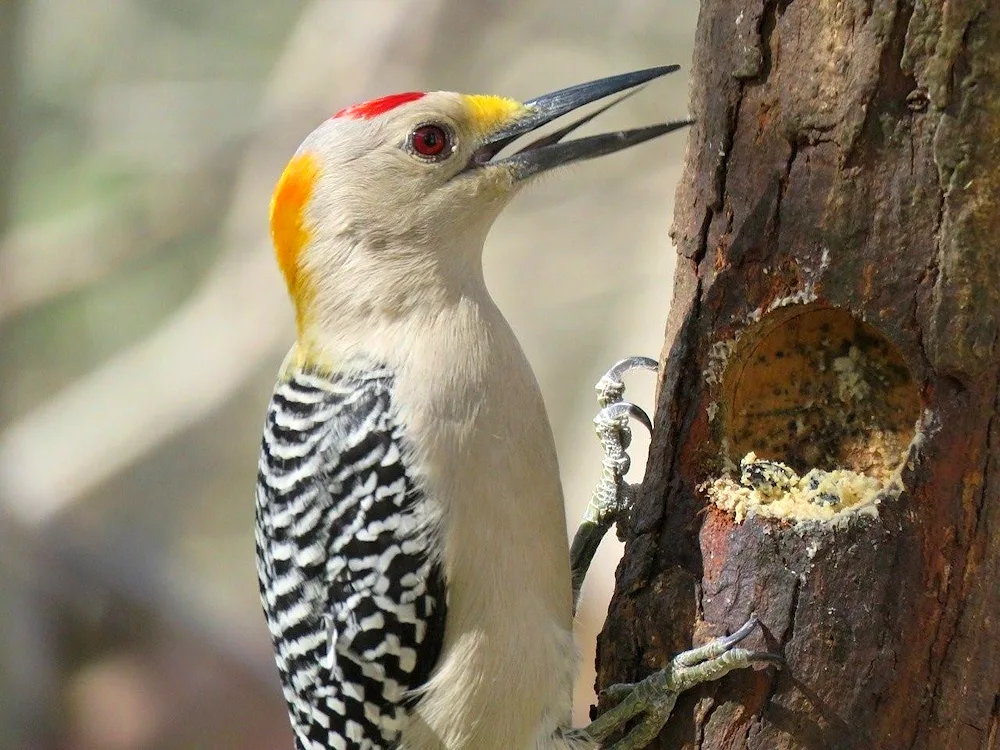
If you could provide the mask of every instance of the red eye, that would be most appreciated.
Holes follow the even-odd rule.
[[[435,125],[422,125],[410,134],[410,145],[414,152],[425,157],[436,157],[447,155],[446,150],[449,146],[449,134],[443,127]]]

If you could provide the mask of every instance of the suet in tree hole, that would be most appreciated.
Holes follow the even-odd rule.
[[[862,509],[873,510],[880,495],[901,488],[899,472],[915,434],[921,409],[919,391],[900,352],[881,332],[841,309],[813,306],[789,306],[772,311],[743,332],[733,346],[723,371],[715,421],[729,470],[706,486],[716,504],[742,518],[749,513],[791,520],[831,520]]]

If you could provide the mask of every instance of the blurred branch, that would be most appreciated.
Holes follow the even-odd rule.
[[[85,376],[12,425],[0,437],[0,487],[5,502],[17,518],[28,523],[43,522],[221,404],[273,350],[285,332],[284,302],[273,278],[269,259],[260,253],[241,262],[226,256],[195,296],[149,338],[117,354],[101,368]]]
[[[113,274],[124,264],[155,251],[171,239],[210,219],[222,201],[216,194],[223,189],[220,178],[232,172],[229,165],[236,159],[236,143],[227,143],[202,168],[170,179],[155,179],[131,191],[128,196],[112,204],[93,205],[47,220],[21,226],[12,230],[0,246],[0,321],[52,300],[81,290]]]
[[[0,323],[15,314],[99,282],[131,260],[150,253],[177,236],[218,215],[220,203],[226,200],[233,172],[247,143],[246,131],[220,131],[198,139],[176,135],[172,140],[151,126],[148,120],[162,121],[162,111],[189,112],[191,120],[203,115],[196,104],[207,100],[222,108],[246,100],[246,84],[221,81],[197,83],[162,82],[101,87],[93,96],[90,159],[97,161],[124,161],[142,173],[143,179],[138,186],[130,186],[127,194],[12,229],[3,237],[0,247]],[[157,148],[148,148],[151,141],[156,141]]]

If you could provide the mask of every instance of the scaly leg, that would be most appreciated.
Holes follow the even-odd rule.
[[[575,534],[571,548],[571,557],[574,613],[577,607],[584,578],[603,537],[620,516],[631,507],[638,487],[627,482],[624,478],[630,467],[630,458],[626,452],[631,440],[630,418],[636,419],[651,431],[651,422],[647,414],[639,407],[623,400],[625,388],[623,376],[632,369],[658,370],[656,360],[644,357],[631,357],[619,361],[597,382],[598,400],[601,409],[594,421],[597,434],[604,449],[601,477],[589,503],[580,526]]]
[[[668,666],[637,683],[612,685],[603,694],[617,704],[585,728],[574,731],[571,736],[598,741],[608,750],[639,750],[646,747],[659,733],[669,717],[680,694],[699,684],[719,679],[731,671],[759,664],[783,665],[783,660],[778,655],[750,651],[736,646],[759,625],[755,614],[734,633],[677,655]],[[622,514],[630,509],[638,488],[623,479],[631,466],[627,450],[631,440],[630,417],[635,419],[651,430],[650,419],[641,408],[624,400],[624,374],[633,369],[657,370],[657,361],[644,357],[632,357],[619,361],[597,384],[600,411],[595,419],[595,426],[604,450],[602,474],[571,547],[574,612],[577,606],[584,577],[604,535]],[[608,737],[639,716],[644,717],[623,739],[609,746],[603,744]]]
[[[666,668],[654,673],[638,683],[612,685],[603,693],[618,703],[578,733],[581,737],[599,741],[606,750],[640,750],[648,745],[659,733],[669,717],[680,694],[702,683],[717,680],[736,669],[748,668],[756,664],[783,665],[783,661],[778,655],[751,651],[735,646],[753,631],[759,622],[755,614],[732,635],[713,640],[707,644],[678,654]],[[626,736],[614,744],[605,746],[603,741],[641,714],[642,719]]]

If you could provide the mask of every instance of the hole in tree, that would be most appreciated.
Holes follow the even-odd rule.
[[[777,309],[742,334],[726,364],[718,409],[727,457],[738,466],[733,476],[717,480],[709,491],[716,503],[730,510],[755,511],[769,516],[823,519],[864,504],[895,481],[914,435],[921,408],[919,391],[900,352],[880,331],[839,308],[795,306]]]

